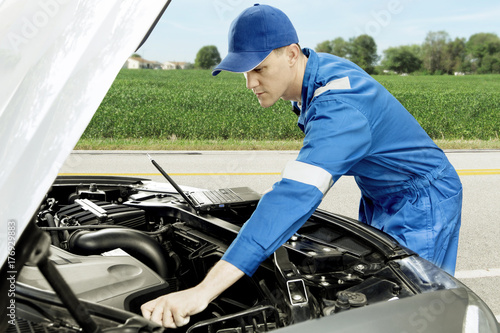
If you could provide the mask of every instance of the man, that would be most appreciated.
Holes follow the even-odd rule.
[[[232,22],[229,34],[229,53],[212,74],[216,75],[222,70],[245,73],[247,87],[255,93],[261,106],[269,107],[281,98],[292,101],[299,116],[298,124],[305,134],[304,144],[296,160],[287,164],[280,180],[261,199],[253,215],[245,224],[223,257],[208,274],[204,281],[194,288],[160,297],[142,305],[143,315],[168,327],[177,327],[187,324],[190,316],[201,311],[216,297],[245,274],[252,275],[261,263],[296,232],[315,210],[330,187],[342,175],[353,175],[362,193],[359,219],[386,232],[408,247],[449,272],[454,273],[461,213],[462,189],[458,176],[444,154],[433,142],[417,122],[391,94],[355,64],[330,54],[318,54],[309,49],[300,50],[295,29],[286,15],[278,9],[263,5],[256,5],[247,9]]]

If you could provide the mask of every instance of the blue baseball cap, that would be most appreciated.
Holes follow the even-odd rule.
[[[255,4],[255,5],[243,11],[232,23],[230,27],[228,39],[228,54],[212,72],[213,77],[223,70],[233,72],[242,73],[250,71],[262,62],[274,49],[292,44],[298,43],[298,37],[294,27],[288,17],[279,9],[267,5]]]

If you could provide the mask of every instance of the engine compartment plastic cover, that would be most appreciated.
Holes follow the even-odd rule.
[[[163,287],[166,291],[169,285],[154,272],[144,264],[123,252],[116,251],[105,256],[96,255],[90,256],[81,256],[72,254],[52,245],[50,258],[56,265],[58,270],[68,283],[79,298],[115,307],[123,310],[127,297],[134,293],[145,293],[149,289]],[[48,282],[43,277],[36,266],[25,266],[18,277],[18,282],[36,288],[44,290],[52,290]]]

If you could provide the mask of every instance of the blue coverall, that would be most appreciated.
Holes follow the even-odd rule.
[[[303,82],[301,103],[294,103],[300,110],[298,124],[305,134],[303,146],[296,160],[288,163],[282,174],[282,179],[273,185],[273,189],[262,197],[254,213],[244,225],[236,238],[224,255],[223,260],[230,262],[248,275],[252,275],[261,263],[296,232],[316,209],[329,188],[343,175],[353,175],[362,193],[358,219],[387,233],[404,245],[454,275],[461,219],[462,187],[459,177],[442,150],[438,148],[409,112],[380,84],[352,62],[329,54],[317,53],[309,49],[302,49],[308,59]]]

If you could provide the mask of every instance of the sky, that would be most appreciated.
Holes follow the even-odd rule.
[[[500,36],[500,0],[454,1],[432,0],[386,0],[382,1],[364,0],[269,0],[261,3],[277,7],[287,14],[297,30],[300,46],[314,49],[320,42],[341,37],[346,40],[364,34],[372,35],[377,45],[377,54],[382,55],[384,50],[390,47],[423,43],[428,32],[446,31],[451,39],[460,38],[468,38],[473,34],[483,32],[494,33]],[[196,55],[200,48],[207,45],[215,45],[223,58],[227,53],[227,33],[232,20],[244,9],[253,5],[257,1],[239,0],[173,0],[145,44],[137,51],[144,59],[163,62],[167,61],[194,62]]]

